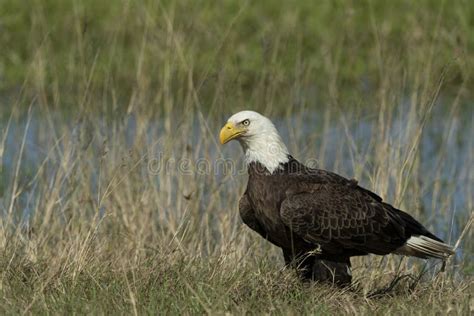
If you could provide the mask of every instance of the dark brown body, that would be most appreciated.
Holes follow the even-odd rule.
[[[383,202],[379,196],[359,186],[355,180],[350,180],[328,171],[308,168],[289,156],[289,162],[281,166],[282,168],[271,174],[260,163],[251,163],[248,170],[249,176],[247,189],[240,202],[239,207],[242,221],[269,241],[282,249],[286,264],[296,264],[302,273],[302,278],[323,281],[331,281],[343,285],[351,283],[350,264],[350,257],[372,253],[383,255],[396,251],[413,235],[423,235],[439,240],[409,215]]]

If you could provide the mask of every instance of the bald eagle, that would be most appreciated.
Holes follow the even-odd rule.
[[[421,224],[410,215],[386,203],[376,194],[358,185],[357,181],[348,179],[329,171],[307,167],[291,156],[272,122],[261,114],[251,111],[242,111],[230,117],[220,132],[220,142],[224,144],[232,140],[238,140],[243,149],[248,170],[248,182],[246,190],[239,203],[239,213],[244,223],[267,240],[282,249],[286,265],[296,266],[302,279],[334,283],[344,286],[352,282],[350,257],[370,254],[385,255],[391,253],[426,258],[438,258],[444,260],[454,253],[453,248],[431,233]]]

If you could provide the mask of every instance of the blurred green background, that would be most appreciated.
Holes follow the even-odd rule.
[[[119,109],[154,109],[165,106],[166,101],[155,96],[165,88],[168,97],[178,100],[191,88],[195,91],[195,103],[205,110],[215,106],[265,108],[271,103],[273,109],[282,110],[302,98],[315,103],[336,103],[342,106],[352,106],[363,103],[372,106],[377,100],[371,98],[375,91],[384,88],[407,94],[425,84],[438,82],[443,69],[447,69],[442,93],[453,96],[460,92],[463,98],[472,99],[474,55],[474,2],[468,0],[372,1],[146,1],[121,0],[107,1],[1,0],[0,5],[0,94],[3,100],[17,101],[18,95],[41,96],[41,102],[52,108],[72,109],[83,108],[106,113]],[[184,102],[175,102],[174,106],[181,106]]]

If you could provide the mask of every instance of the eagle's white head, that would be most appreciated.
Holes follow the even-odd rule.
[[[225,125],[220,132],[220,141],[223,144],[235,139],[239,141],[245,153],[245,160],[247,164],[254,162],[258,162],[264,166],[272,173],[284,163],[288,162],[288,158],[289,154],[287,148],[283,142],[274,125],[268,118],[254,111],[241,111],[230,117]]]

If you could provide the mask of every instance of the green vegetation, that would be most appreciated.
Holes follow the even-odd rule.
[[[41,102],[55,108],[84,108],[109,112],[115,110],[167,107],[168,101],[157,98],[163,88],[171,100],[178,100],[192,88],[200,107],[206,109],[224,105],[229,109],[252,106],[263,108],[270,105],[278,109],[284,108],[298,96],[311,100],[316,96],[320,102],[353,106],[362,103],[372,104],[380,99],[367,99],[376,91],[403,93],[414,91],[425,92],[425,88],[437,81],[443,68],[449,68],[444,87],[454,96],[463,85],[462,94],[472,98],[472,71],[474,64],[473,4],[470,0],[452,2],[440,0],[402,1],[362,1],[358,2],[336,1],[203,1],[59,1],[53,0],[22,2],[14,0],[3,0],[0,5],[2,14],[0,38],[0,87],[14,97],[22,86],[29,97],[41,95]]]
[[[102,1],[4,0],[0,2],[0,211],[0,314],[126,313],[212,313],[339,314],[343,313],[472,314],[474,240],[472,234],[474,148],[471,137],[473,131],[474,5],[472,1],[213,1]],[[293,153],[302,160],[317,157],[319,165],[360,180],[362,184],[407,211],[460,250],[447,264],[445,272],[438,274],[440,264],[391,256],[353,259],[355,285],[353,290],[340,290],[316,284],[301,284],[292,271],[284,270],[280,252],[242,225],[237,214],[237,202],[245,187],[245,176],[217,173],[213,162],[220,158],[236,158],[241,154],[234,145],[224,149],[216,143],[217,132],[229,114],[248,108],[260,110],[278,122]],[[185,173],[176,163],[157,173],[156,162],[182,161],[189,158]],[[385,288],[397,275],[406,276],[385,294],[373,295],[377,289]],[[200,170],[199,160],[210,162],[208,173]]]

